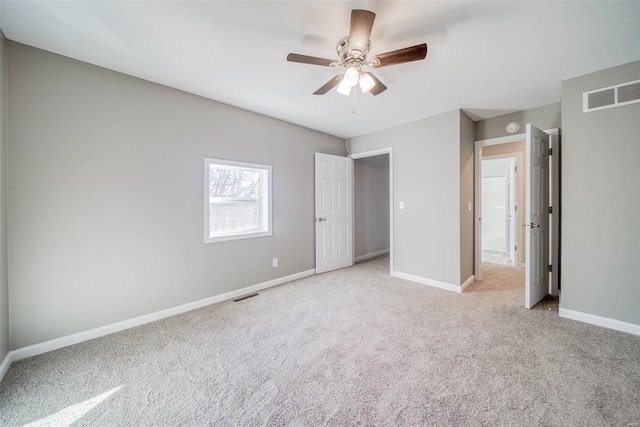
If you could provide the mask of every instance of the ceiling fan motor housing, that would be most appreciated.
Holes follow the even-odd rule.
[[[340,58],[342,62],[346,62],[352,59],[360,59],[364,61],[369,51],[370,47],[370,41],[368,42],[366,47],[363,52],[362,52],[357,56],[352,55],[352,51],[349,48],[349,36],[346,36],[337,43],[336,48],[337,53]]]

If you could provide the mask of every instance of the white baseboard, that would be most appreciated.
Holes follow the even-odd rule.
[[[461,292],[465,290],[470,284],[474,282],[476,276],[472,275],[461,285]]]
[[[462,291],[461,286],[451,284],[444,282],[413,275],[396,271],[391,272],[391,276],[427,285],[454,292],[461,293]]]
[[[9,351],[8,353],[0,364],[0,380],[1,382],[7,372],[13,360],[13,352]]]
[[[602,317],[586,313],[567,309],[560,307],[559,310],[559,316],[570,319],[590,324],[624,332],[640,336],[640,325],[625,322],[609,318]]]
[[[315,274],[315,268],[309,270],[279,278],[226,293],[141,316],[73,334],[14,350],[10,352],[11,357],[8,363],[41,354],[85,341],[155,321],[168,317],[241,296],[250,293],[258,291]]]
[[[354,258],[354,262],[358,262],[362,261],[382,255],[387,254],[391,251],[388,249],[384,249],[386,250],[383,250],[364,255],[359,256]]]

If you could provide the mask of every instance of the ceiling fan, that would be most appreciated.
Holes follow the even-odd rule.
[[[366,58],[371,45],[370,36],[376,14],[366,10],[354,9],[351,14],[350,34],[338,42],[336,48],[340,60],[334,60],[292,53],[288,54],[286,61],[332,67],[345,67],[345,72],[334,77],[313,93],[316,95],[323,95],[336,86],[339,93],[349,96],[352,88],[359,84],[362,92],[369,92],[375,96],[384,91],[388,88],[370,72],[362,70],[365,66],[376,68],[408,62],[425,59],[427,52],[427,47],[426,43],[373,56],[370,60]]]

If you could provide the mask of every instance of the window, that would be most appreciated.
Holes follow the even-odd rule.
[[[224,160],[205,158],[204,164],[205,228],[204,243],[266,236],[272,235],[271,226],[271,166]]]

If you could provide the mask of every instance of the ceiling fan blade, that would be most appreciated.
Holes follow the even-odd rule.
[[[372,60],[372,66],[377,68],[386,66],[399,64],[424,59],[427,53],[427,46],[426,43],[414,46],[389,52],[377,55]]]
[[[291,62],[295,62],[315,65],[326,66],[330,66],[336,63],[336,61],[328,59],[297,54],[293,53],[289,53],[287,57],[287,61]]]
[[[368,75],[374,80],[375,84],[368,92],[375,96],[381,93],[387,89],[387,87],[370,72],[365,72],[366,75]]]
[[[344,75],[340,74],[334,77],[313,93],[315,95],[323,95],[327,93],[331,89],[339,84],[343,77],[343,76]]]
[[[370,41],[370,36],[375,17],[375,13],[366,10],[357,9],[352,10],[351,19],[349,39],[349,51],[353,57],[357,58],[363,56]]]

